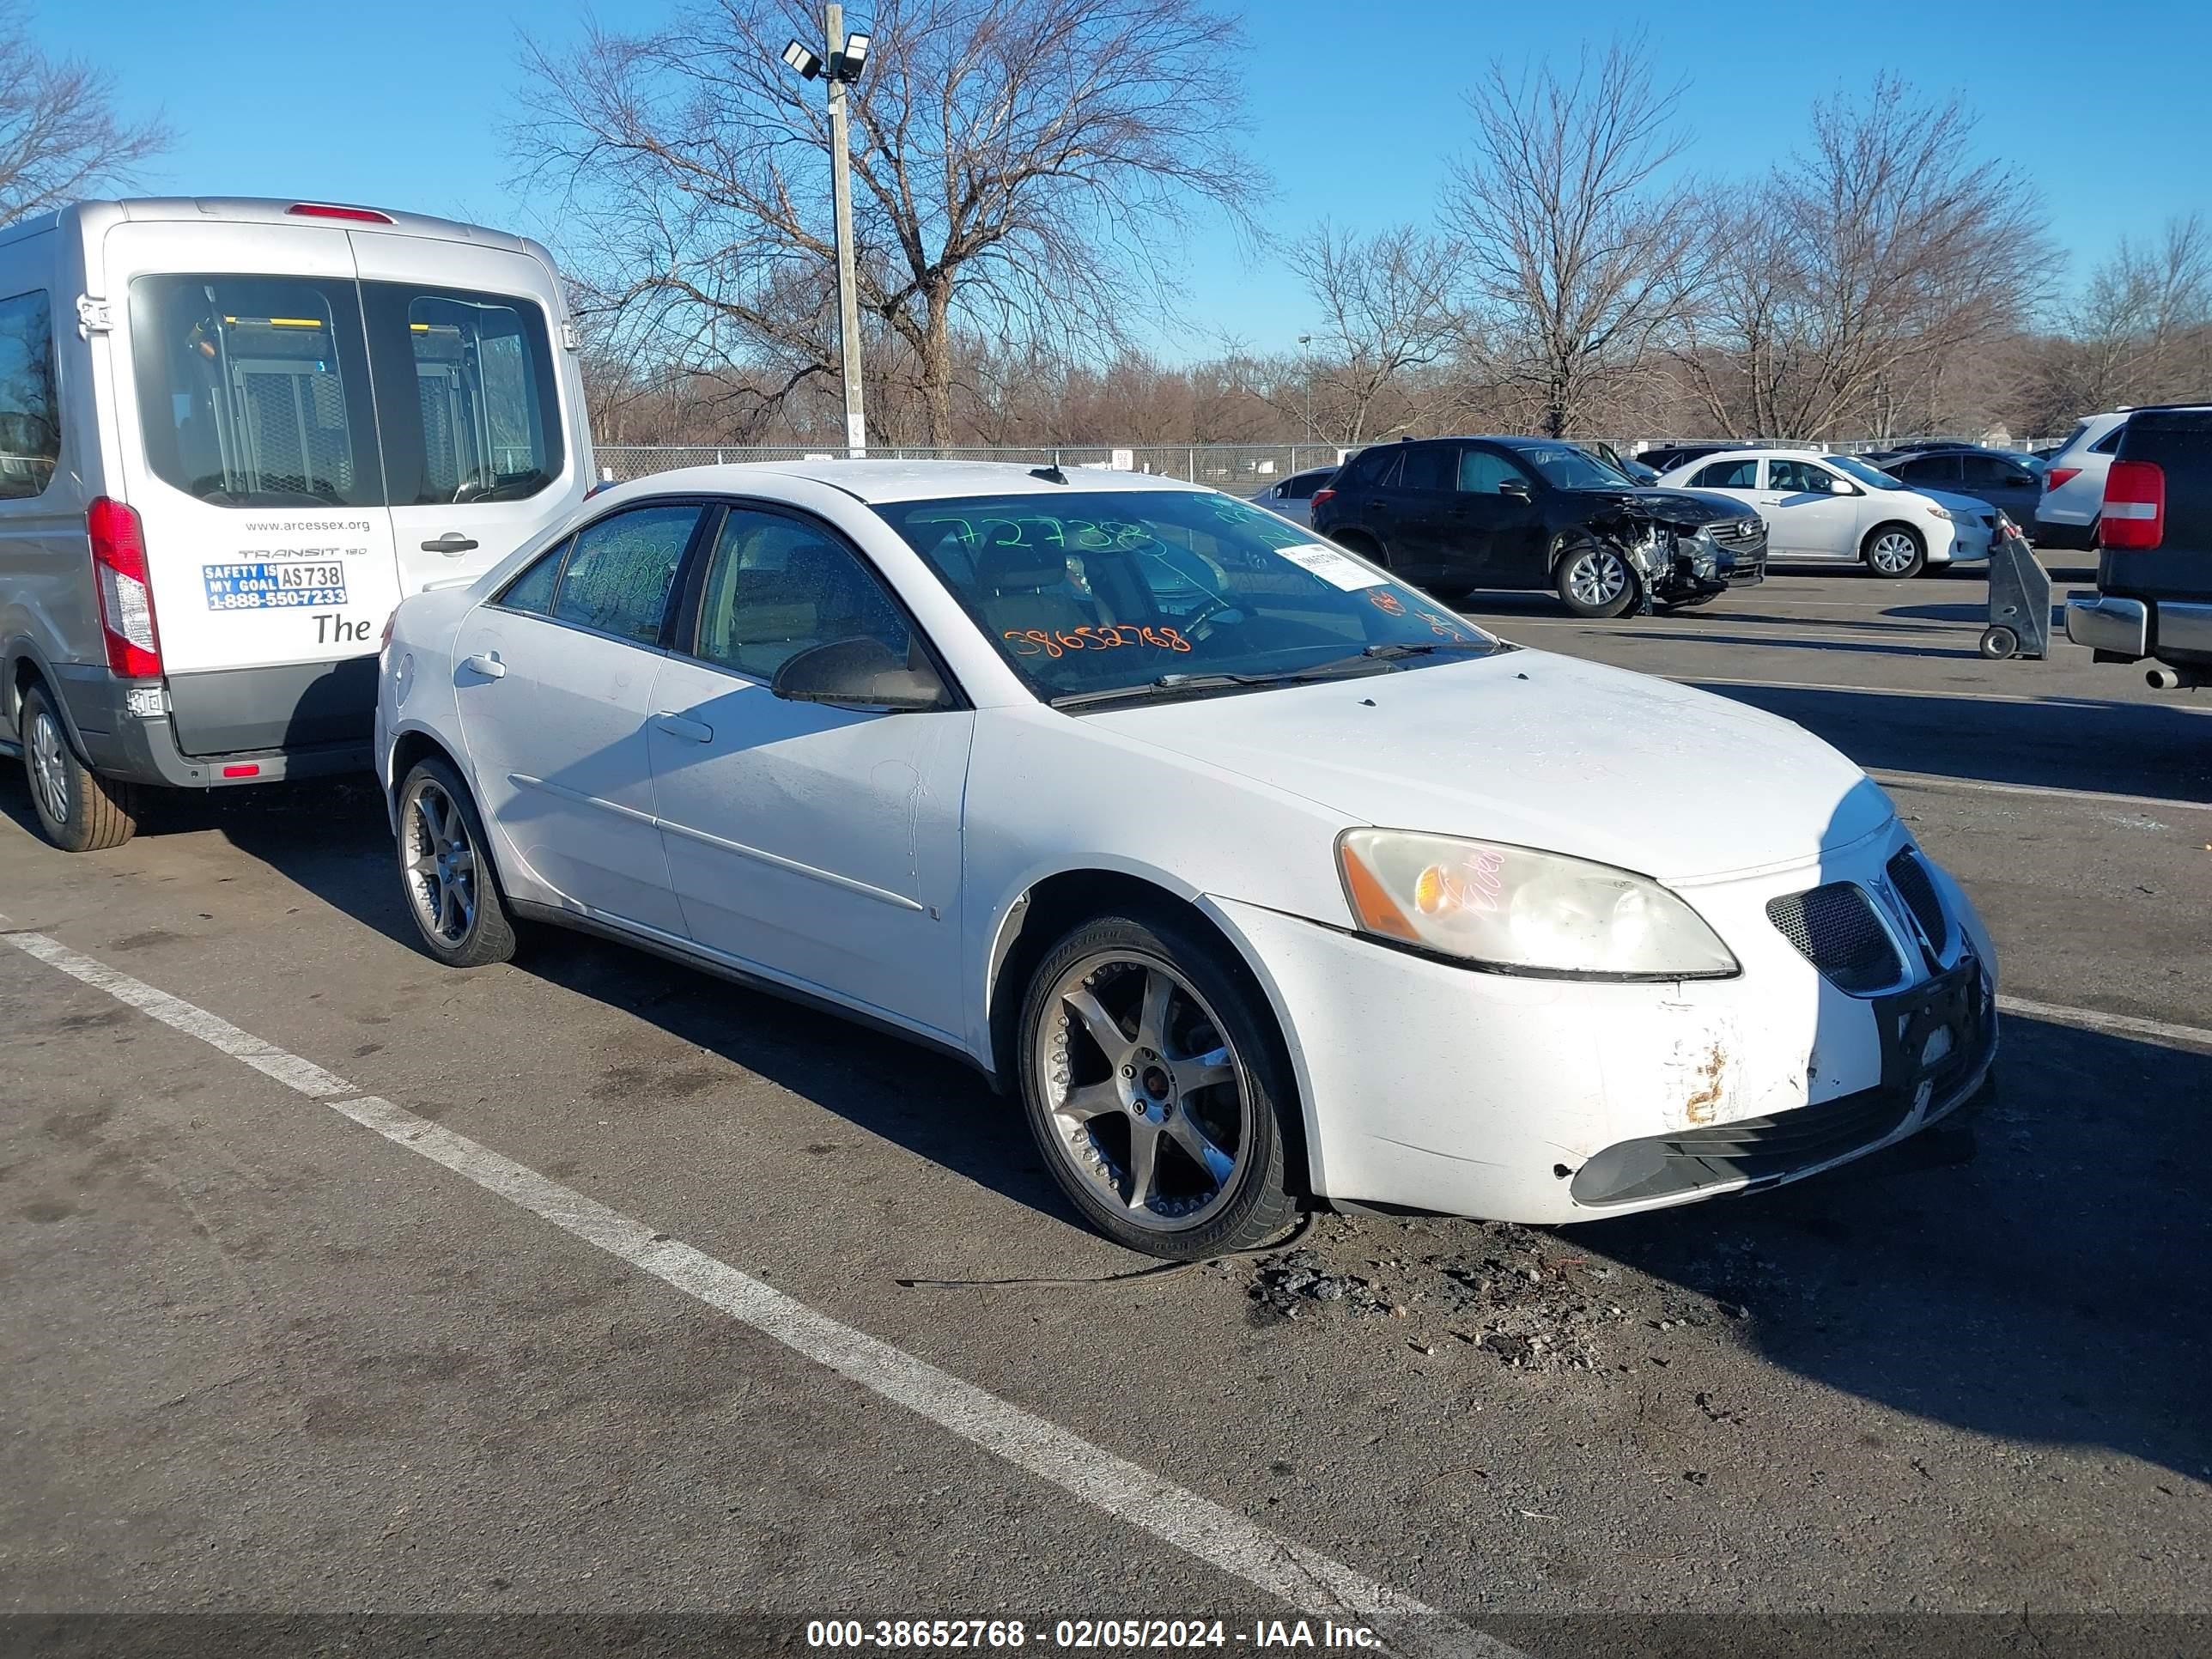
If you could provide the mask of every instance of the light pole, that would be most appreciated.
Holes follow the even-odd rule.
[[[826,74],[830,133],[836,252],[838,277],[839,320],[848,454],[856,459],[866,455],[860,335],[854,263],[846,88],[860,76],[872,40],[867,33],[844,34],[842,4],[830,3],[824,7],[824,38],[830,55],[827,64],[801,42],[793,40],[782,53],[785,62],[808,81]]]
[[[1298,343],[1302,349],[1304,386],[1304,422],[1306,440],[1310,443],[1314,437],[1312,410],[1313,373],[1310,344],[1311,337],[1310,334],[1298,336]]]

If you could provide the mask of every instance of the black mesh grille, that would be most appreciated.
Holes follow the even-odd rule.
[[[1911,848],[1902,848],[1887,865],[1889,878],[1923,930],[1932,947],[1940,956],[1948,946],[1948,922],[1932,880],[1923,861]]]
[[[1892,986],[1901,977],[1900,966],[1887,933],[1881,927],[1866,892],[1852,883],[1837,883],[1771,900],[1765,908],[1771,921],[1800,953],[1839,989],[1864,994]]]

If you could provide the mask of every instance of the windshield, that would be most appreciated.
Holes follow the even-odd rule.
[[[1552,486],[1565,489],[1634,487],[1633,481],[1602,460],[1575,446],[1562,444],[1520,446],[1513,452],[1520,461],[1536,471]]]
[[[873,507],[928,563],[1018,674],[1045,700],[1127,691],[1148,695],[1236,689],[1245,677],[1268,682],[1316,671],[1382,673],[1508,647],[1439,603],[1279,517],[1228,495],[1186,490],[1066,492],[881,503]]]
[[[1826,463],[1872,489],[1885,490],[1905,490],[1908,486],[1891,475],[1853,457],[1842,455],[1832,455],[1824,458]]]

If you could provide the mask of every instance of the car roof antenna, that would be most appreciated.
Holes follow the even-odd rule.
[[[1068,479],[1058,463],[1056,460],[1048,465],[1030,469],[1030,475],[1045,481],[1063,485],[1068,483]]]

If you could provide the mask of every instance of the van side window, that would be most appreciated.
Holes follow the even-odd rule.
[[[371,352],[378,378],[386,464],[394,506],[517,501],[543,492],[562,473],[564,459],[556,374],[544,311],[522,297],[374,281],[362,283]]]
[[[36,497],[45,492],[58,459],[60,437],[49,300],[45,291],[32,291],[0,301],[0,500]]]
[[[357,301],[352,282],[295,276],[164,274],[138,276],[131,283],[131,327],[141,428],[149,465],[161,480],[206,502],[230,507],[381,506],[384,494]]]

